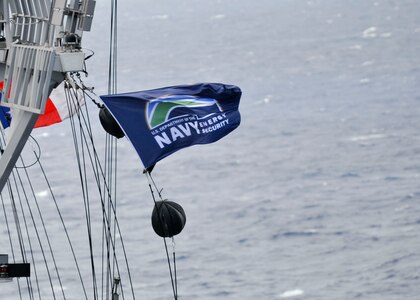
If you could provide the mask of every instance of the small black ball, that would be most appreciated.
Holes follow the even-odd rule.
[[[106,132],[113,136],[117,138],[121,138],[125,136],[124,132],[122,130],[119,125],[111,114],[106,107],[101,107],[99,113],[99,118],[102,126]]]
[[[172,201],[157,201],[154,207],[151,218],[152,226],[156,234],[162,237],[172,237],[180,233],[183,229],[185,225],[186,221],[186,216],[184,211],[182,207],[178,204]]]

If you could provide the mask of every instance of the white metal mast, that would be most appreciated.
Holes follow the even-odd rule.
[[[81,40],[83,31],[89,31],[91,27],[96,0],[0,0],[0,22],[1,26],[0,47],[0,78],[4,78],[4,87],[2,92],[1,105],[10,107],[13,111],[13,117],[6,147],[0,159],[0,191],[2,190],[40,114],[44,112],[47,99],[51,91],[55,87],[64,79],[66,72],[75,72],[83,70],[85,54],[81,49]]]

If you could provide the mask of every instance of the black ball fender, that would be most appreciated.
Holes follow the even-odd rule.
[[[101,107],[99,113],[99,118],[102,126],[106,132],[115,137],[119,139],[125,136],[124,132],[122,130],[119,125],[111,114],[106,107]]]
[[[180,233],[183,229],[185,225],[186,221],[186,217],[185,213],[183,209],[179,204],[172,201],[165,200],[163,201],[157,201],[152,212],[151,220],[153,228],[156,234],[162,237],[172,237]]]

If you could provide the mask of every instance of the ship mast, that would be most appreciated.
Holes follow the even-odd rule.
[[[4,78],[4,86],[1,97],[1,105],[9,107],[13,110],[13,117],[9,131],[7,144],[0,159],[0,191],[2,190],[40,114],[44,112],[47,99],[52,89],[58,85],[64,79],[67,72],[74,72],[83,71],[85,55],[81,48],[82,33],[91,29],[96,0],[0,0],[0,21],[1,25],[0,48],[0,78]]]

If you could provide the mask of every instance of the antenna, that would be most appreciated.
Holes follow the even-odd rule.
[[[81,42],[83,31],[89,31],[91,27],[95,8],[96,0],[2,0],[0,4],[0,22],[1,26],[0,47],[0,79],[4,73],[4,88],[2,92],[1,105],[13,108],[13,114],[8,143],[0,160],[0,191],[2,190],[37,120],[39,115],[44,112],[47,99],[52,89],[65,79],[65,73],[83,71],[85,55],[81,48]]]

